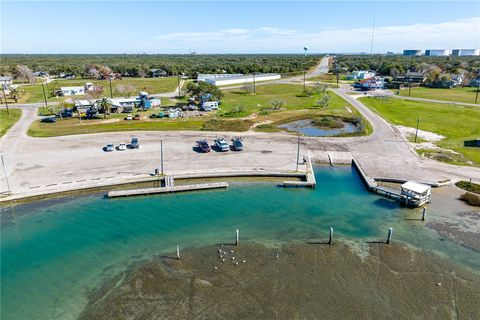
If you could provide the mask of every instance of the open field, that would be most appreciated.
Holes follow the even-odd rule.
[[[8,114],[6,109],[0,109],[0,137],[4,135],[10,127],[11,127],[20,119],[22,112],[20,109],[11,108],[9,109],[10,113]]]
[[[475,103],[475,99],[477,88],[473,87],[468,87],[448,89],[419,87],[421,88],[412,88],[410,94],[411,97],[438,100],[459,102],[470,103]],[[400,96],[409,96],[409,89],[408,88],[400,90]],[[397,93],[397,90],[393,90],[393,92]],[[480,99],[478,102],[480,103]]]
[[[177,87],[178,81],[177,77],[167,77],[163,78],[124,78],[120,80],[116,79],[112,81],[113,94],[117,97],[136,95],[140,91],[145,91],[151,94],[170,92],[174,91]],[[61,87],[74,86],[83,86],[86,82],[90,82],[97,86],[103,86],[104,91],[102,95],[105,96],[110,97],[110,86],[108,80],[74,79],[68,80],[55,80],[45,85],[45,89],[48,101],[61,101],[69,99],[73,100],[82,98],[82,96],[71,96],[55,98],[50,95],[52,91]],[[37,84],[35,85],[26,85],[19,87],[25,94],[19,99],[18,103],[24,103],[43,102],[44,98],[41,84]],[[119,85],[128,85],[132,87],[131,92],[122,93],[118,92],[117,87]]]
[[[387,120],[395,125],[399,125],[416,128],[417,118],[420,117],[420,122],[419,129],[436,133],[446,137],[435,144],[442,148],[454,150],[464,155],[451,159],[447,158],[442,160],[448,162],[458,164],[467,164],[470,160],[473,165],[480,166],[480,150],[477,148],[470,148],[462,146],[464,141],[480,137],[480,108],[464,106],[456,106],[437,103],[433,103],[392,99],[360,98],[360,101],[382,116]],[[423,150],[424,153],[433,153],[435,150]]]
[[[55,123],[43,123],[36,120],[30,128],[29,134],[36,137],[42,137],[103,132],[143,130],[164,130],[168,131],[175,130],[238,131],[247,131],[256,123],[273,123],[278,124],[294,120],[324,116],[349,117],[360,117],[359,113],[347,102],[332,92],[329,92],[330,98],[329,105],[323,108],[317,107],[314,103],[319,100],[322,94],[307,96],[302,95],[303,87],[299,85],[278,84],[261,86],[257,87],[257,94],[250,94],[243,90],[225,91],[225,96],[222,101],[222,110],[216,113],[211,113],[198,117],[170,119],[166,118],[160,119],[149,119],[150,115],[159,111],[139,112],[143,119],[135,121],[124,121],[125,114],[110,114],[107,119],[100,118],[80,121],[76,118],[59,120]],[[279,110],[273,110],[270,104],[271,100],[281,100],[285,105]],[[274,125],[259,127],[258,131],[279,131]],[[367,133],[372,131],[367,123]],[[235,109],[241,105],[241,109]]]

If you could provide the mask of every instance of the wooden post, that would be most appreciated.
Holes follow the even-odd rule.
[[[333,236],[333,227],[330,227],[329,235],[329,239],[328,244],[332,245],[330,244],[332,244]]]
[[[387,239],[386,244],[390,244],[393,231],[393,229],[391,226],[388,230]]]
[[[427,209],[428,208],[424,207],[422,213],[422,221],[425,221],[425,218]]]
[[[178,256],[176,256],[179,261],[180,259],[180,254],[179,245],[176,246],[176,253],[177,251],[176,255]]]
[[[238,246],[239,244],[239,229],[236,229],[236,236],[235,245]]]

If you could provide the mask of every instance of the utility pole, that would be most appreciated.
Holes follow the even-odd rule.
[[[306,89],[306,71],[304,68],[303,77],[303,90],[305,93]]]
[[[5,90],[5,88],[2,84],[3,97],[7,112],[8,116],[9,114],[9,108],[6,95]]]
[[[111,99],[112,98],[113,98],[112,82],[112,77],[113,76],[109,75],[110,92]]]
[[[296,171],[298,171],[299,164],[299,160],[300,144],[300,139],[301,135],[298,136],[297,146],[297,150],[296,165]]]
[[[375,23],[375,16],[373,20],[372,33],[371,42],[370,55],[374,54],[373,53],[373,45],[374,39]]]
[[[478,83],[476,95],[475,102],[476,104],[478,100],[478,98],[480,87],[480,80]]]
[[[415,142],[416,144],[417,140],[419,125],[420,117],[417,117],[417,123],[415,137]]]
[[[409,98],[411,95],[411,81],[409,84]]]
[[[181,97],[181,93],[180,82],[180,76],[178,73],[177,77],[178,89],[178,96]]]
[[[164,175],[164,169],[163,160],[164,162],[163,157],[163,139],[161,139],[161,174]]]
[[[256,93],[256,84],[255,79],[256,81],[255,76],[255,72],[253,72],[253,91],[255,95]]]
[[[45,91],[44,84],[42,81],[42,88],[44,99],[45,106],[46,106],[48,105],[47,100],[46,94]]]

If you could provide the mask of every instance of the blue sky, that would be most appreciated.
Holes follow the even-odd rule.
[[[243,2],[216,2],[109,1],[95,2],[55,1],[51,2],[1,1],[1,53],[185,53],[190,50],[202,53],[300,53],[304,45],[312,52],[369,52],[373,18],[376,20],[373,52],[399,51],[405,48],[480,48],[480,1],[457,2],[431,1],[422,2],[408,1],[399,2],[387,1],[356,1],[264,2],[251,1]]]

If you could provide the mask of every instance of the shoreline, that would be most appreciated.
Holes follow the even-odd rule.
[[[179,319],[208,316],[215,318],[230,318],[261,317],[287,319],[296,317],[311,318],[321,313],[329,320],[340,316],[344,319],[382,318],[389,314],[394,313],[404,318],[421,315],[426,319],[448,319],[453,316],[472,319],[480,316],[480,309],[473,301],[480,299],[480,293],[477,289],[480,284],[480,276],[431,253],[415,250],[399,243],[388,245],[370,242],[360,250],[346,241],[338,240],[333,245],[290,243],[274,247],[248,241],[236,246],[226,246],[212,245],[182,250],[181,260],[174,259],[175,255],[165,254],[131,265],[126,272],[108,279],[99,287],[88,294],[88,303],[79,319],[99,318],[106,319],[132,315],[137,319],[146,319],[155,313],[166,319]],[[228,258],[224,263],[219,256],[218,250],[228,251],[223,256]],[[239,264],[232,262],[235,255]],[[252,301],[248,296],[256,297]]]

